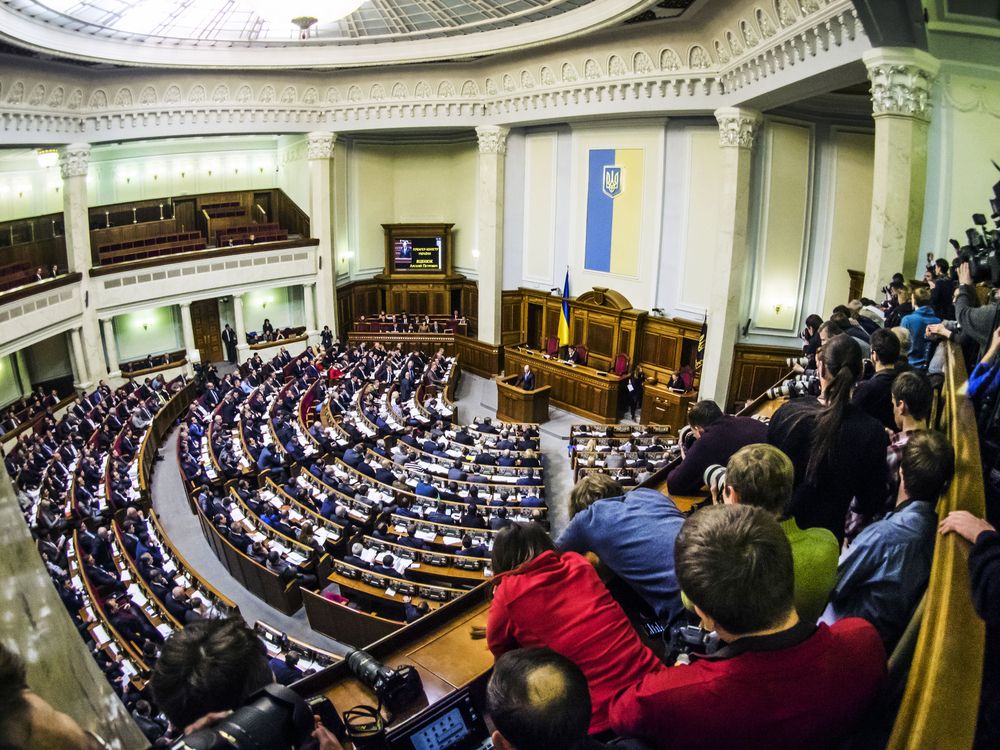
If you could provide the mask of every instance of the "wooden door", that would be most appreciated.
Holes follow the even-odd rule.
[[[203,362],[217,362],[225,359],[221,337],[221,327],[217,300],[213,298],[191,302],[191,314],[195,345],[199,351]]]
[[[178,198],[173,203],[175,224],[178,232],[185,232],[196,231],[199,227],[197,226],[195,200],[194,198]]]

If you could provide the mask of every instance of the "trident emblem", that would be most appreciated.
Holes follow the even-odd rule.
[[[615,198],[623,192],[623,171],[621,166],[608,165],[603,167],[603,179],[602,190],[604,194],[611,198]]]

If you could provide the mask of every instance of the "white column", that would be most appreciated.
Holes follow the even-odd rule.
[[[309,345],[316,345],[319,341],[319,337],[316,324],[315,303],[315,284],[303,284],[303,299],[306,333]]]
[[[105,318],[100,321],[103,330],[105,347],[107,359],[107,369],[110,377],[116,377],[120,376],[119,365],[117,354],[117,344],[113,324],[113,319],[109,318]]]
[[[71,354],[75,370],[76,381],[73,386],[78,389],[85,390],[91,387],[92,383],[88,374],[86,362],[84,357],[81,333],[79,328],[72,328],[70,331]]]
[[[91,265],[91,252],[87,189],[86,181],[91,148],[87,143],[75,143],[63,147],[59,153],[59,163],[62,181],[63,205],[67,267],[70,272],[78,272],[83,274],[78,286],[80,297],[85,300],[81,322],[81,350],[90,376],[96,380],[106,377],[103,348],[94,299],[94,286],[87,272]]]
[[[749,201],[751,174],[752,150],[761,119],[760,112],[743,108],[726,107],[716,110],[715,115],[719,124],[722,155],[722,175],[718,205],[718,227],[712,269],[712,284],[707,315],[708,330],[700,382],[699,398],[713,400],[725,408],[741,311],[740,304],[747,276]]]
[[[329,325],[333,331],[337,331],[335,273],[335,251],[333,235],[334,222],[333,183],[333,162],[336,139],[336,134],[327,132],[312,132],[307,135],[307,152],[309,176],[309,211],[311,236],[320,241],[317,250],[317,282],[315,306],[318,318],[322,325]]]
[[[190,309],[190,302],[182,302],[180,306],[182,329],[182,335],[188,363],[186,369],[188,377],[193,376],[194,370],[193,365],[200,362],[200,352],[195,346],[194,335]]]
[[[249,346],[247,342],[246,331],[244,320],[243,301],[241,294],[233,294],[234,316],[234,323],[237,340],[237,364],[242,363],[248,359]]]
[[[504,173],[508,128],[500,126],[481,126],[476,128],[479,147],[478,167],[476,249],[478,255],[478,339],[489,344],[500,343],[501,327],[500,296],[503,274]]]
[[[927,163],[928,127],[931,115],[930,89],[941,63],[927,52],[914,48],[876,48],[864,53],[863,57],[872,85],[871,91],[875,124],[875,141],[871,217],[863,294],[873,299],[879,298],[878,290],[889,282],[893,273],[902,272],[907,279],[918,275],[920,240],[923,216]]]

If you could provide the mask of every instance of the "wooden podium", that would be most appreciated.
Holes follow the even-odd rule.
[[[521,423],[534,423],[538,424],[548,421],[550,386],[544,386],[528,391],[514,385],[519,376],[515,375],[496,378],[498,399],[497,418],[502,421]]]

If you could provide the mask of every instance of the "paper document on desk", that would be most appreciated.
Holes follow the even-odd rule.
[[[460,537],[444,535],[442,539],[443,544],[450,546],[456,546],[461,545],[462,541]]]
[[[286,556],[286,561],[297,566],[298,566],[305,562],[307,559],[305,556],[297,552],[289,552]]]
[[[361,553],[360,557],[364,562],[369,563],[373,562],[375,558],[377,553],[375,549],[370,548],[366,548]]]
[[[432,542],[436,539],[437,535],[434,531],[424,530],[418,530],[415,535],[419,539],[423,541]]]

